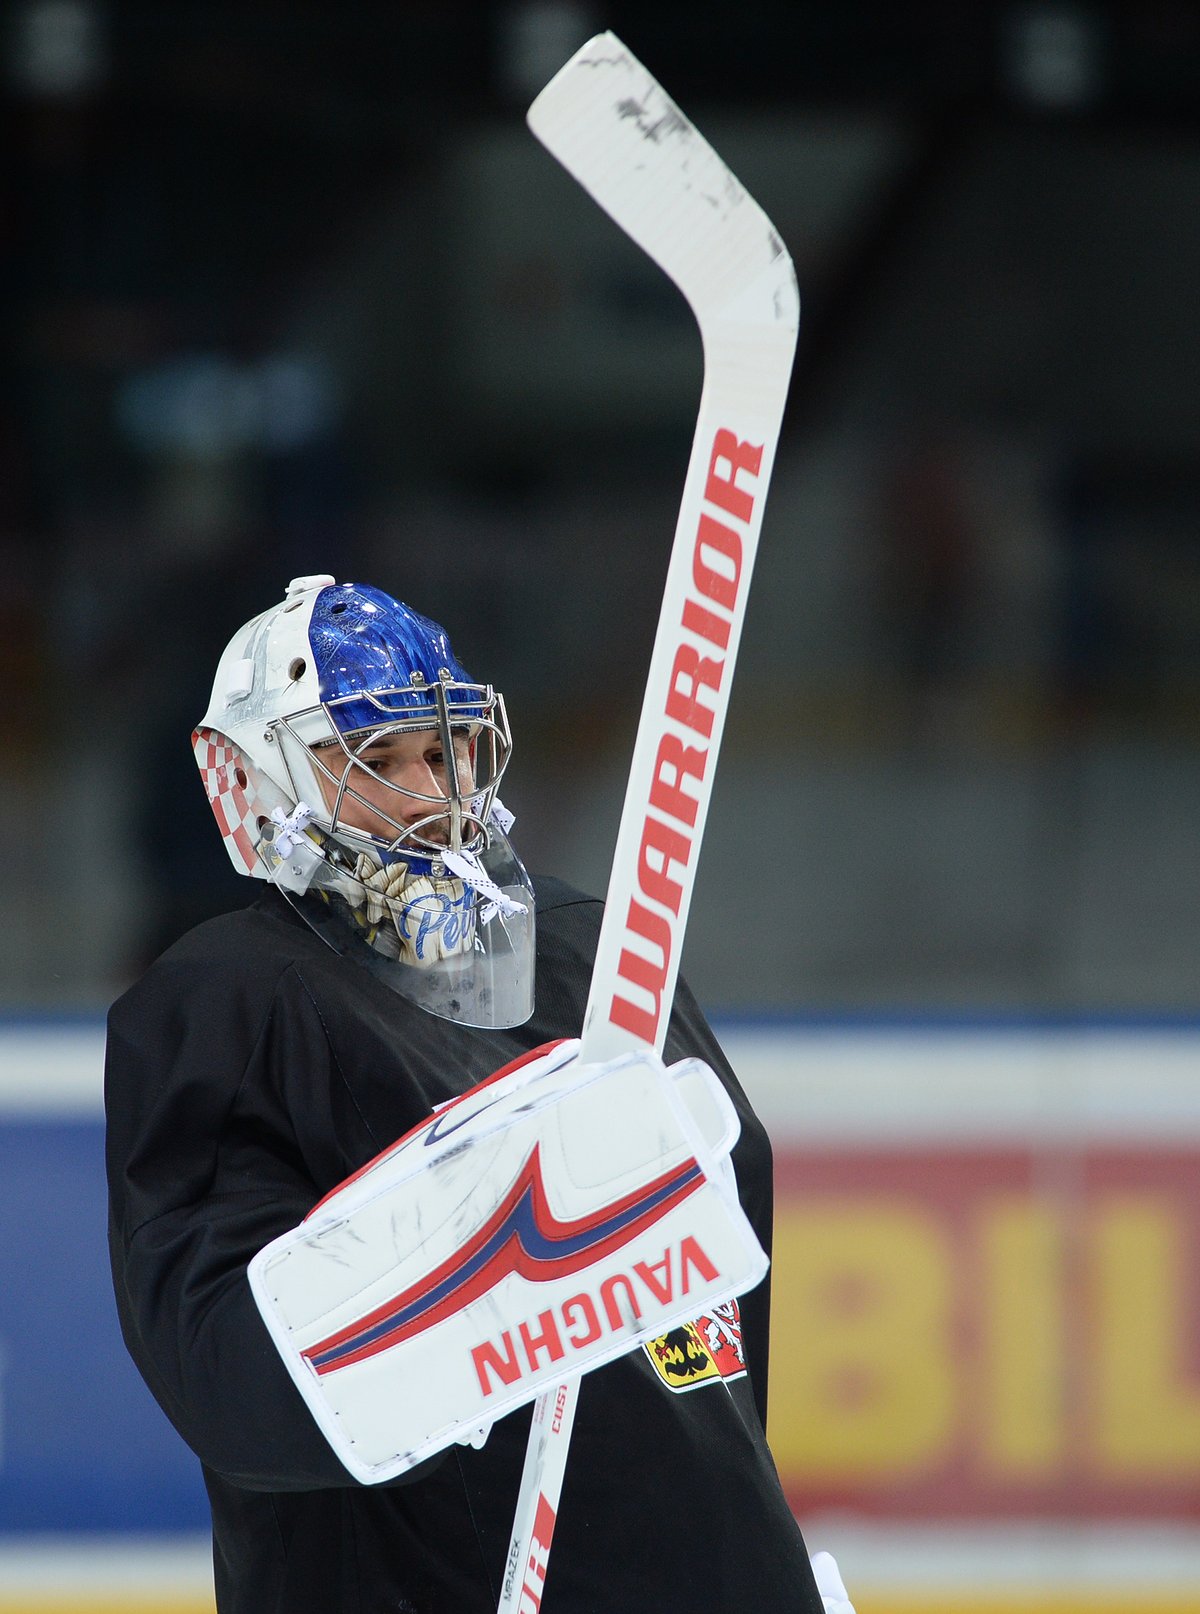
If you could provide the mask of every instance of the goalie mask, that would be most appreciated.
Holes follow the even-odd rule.
[[[314,575],[293,580],[284,600],[240,629],[221,658],[207,712],[192,737],[207,796],[236,870],[273,883],[332,947],[358,958],[395,989],[431,1013],[474,1026],[500,1027],[523,1023],[533,1008],[533,892],[506,835],[512,821],[496,796],[512,747],[503,700],[490,686],[473,682],[454,656],[444,629],[380,590]]]

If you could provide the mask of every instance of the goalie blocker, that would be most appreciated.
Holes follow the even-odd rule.
[[[698,1059],[667,1067],[649,1048],[594,1066],[579,1063],[579,1042],[567,1041],[526,1056],[435,1113],[322,1200],[303,1223],[266,1246],[249,1266],[253,1295],[278,1350],[318,1425],[349,1472],[365,1484],[392,1479],[456,1441],[476,1443],[490,1422],[531,1400],[547,1386],[590,1371],[756,1285],[769,1264],[738,1202],[729,1155],[740,1131],[736,1113],[717,1076]]]

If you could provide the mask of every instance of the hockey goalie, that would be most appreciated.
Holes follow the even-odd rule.
[[[234,868],[258,884],[254,903],[186,934],[111,1009],[106,1074],[111,1261],[123,1336],[148,1386],[201,1463],[211,1505],[218,1614],[487,1614],[501,1606],[527,1614],[679,1614],[700,1604],[764,1614],[853,1614],[831,1559],[810,1560],[766,1445],[771,1167],[768,1142],[677,966],[736,646],[742,604],[792,349],[783,341],[771,407],[755,417],[746,373],[728,415],[705,422],[677,585],[668,584],[663,623],[688,638],[691,658],[656,644],[646,708],[668,714],[674,745],[640,729],[607,906],[553,879],[526,875],[499,795],[513,748],[503,697],[460,664],[444,629],[380,588],[306,575],[229,639],[193,743],[203,786]],[[699,667],[704,634],[724,633],[725,679],[689,685],[708,760],[683,764],[688,713],[669,715],[679,665]],[[635,835],[657,784],[691,820],[687,842]],[[702,522],[705,488],[741,512],[736,566]],[[646,74],[606,35],[577,66],[591,90],[601,69]],[[686,614],[702,539],[719,587]],[[772,292],[769,304],[794,342],[794,307]]]

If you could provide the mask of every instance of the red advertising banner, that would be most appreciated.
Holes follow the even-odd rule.
[[[801,1516],[845,1508],[880,1520],[1131,1519],[1196,1522],[1200,1510],[1200,1145],[1071,1146],[989,1147],[965,1143],[777,1147],[770,1436],[790,1500]]]

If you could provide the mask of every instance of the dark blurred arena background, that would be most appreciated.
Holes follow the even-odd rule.
[[[10,1004],[99,1004],[181,926],[243,898],[210,825],[187,743],[227,634],[306,570],[377,581],[451,623],[466,663],[507,691],[520,747],[510,789],[530,861],[602,890],[700,380],[698,344],[684,303],[527,136],[521,114],[535,89],[595,25],[626,36],[774,217],[796,260],[804,299],[799,354],[689,946],[690,975],[714,1007],[870,1004],[1194,1007],[1200,789],[1200,333],[1200,13],[1193,4],[819,5],[570,5],[9,3],[5,11],[4,222],[9,367],[0,426],[5,780],[16,827],[0,959]]]
[[[9,809],[0,992],[12,1038],[90,1018],[188,924],[250,898],[216,837],[188,745],[226,638],[303,572],[377,583],[449,624],[465,665],[506,692],[517,744],[507,795],[528,864],[603,891],[700,385],[700,345],[683,301],[527,134],[524,106],[579,43],[608,26],[658,75],[774,220],[795,258],[803,298],[799,349],[684,961],[704,1004],[735,1023],[968,1027],[972,1072],[1014,1025],[1180,1035],[1156,1137],[1200,1138],[1190,1087],[1200,1020],[1200,7],[1191,0],[1021,0],[984,4],[526,4],[4,0],[0,38],[5,383],[0,400],[0,772]],[[1193,1583],[1200,1412],[1183,1389],[1171,1428],[1191,1431],[1143,1490],[1094,1503],[1094,1487],[997,1503],[996,1516],[1142,1517],[1184,1543],[1170,1586]],[[789,1457],[822,1506],[852,1517],[906,1473],[867,1439],[865,1467],[804,1470],[803,1434]],[[1042,1185],[1058,1208],[1082,1205],[1084,1122],[1041,1138]],[[1155,1336],[1173,1363],[1200,1360],[1192,1301]],[[1188,1188],[1168,1233],[1194,1253],[1200,1214]],[[1164,1070],[1139,1043],[1124,1088]],[[1076,1067],[1036,1113],[1063,1114]]]

